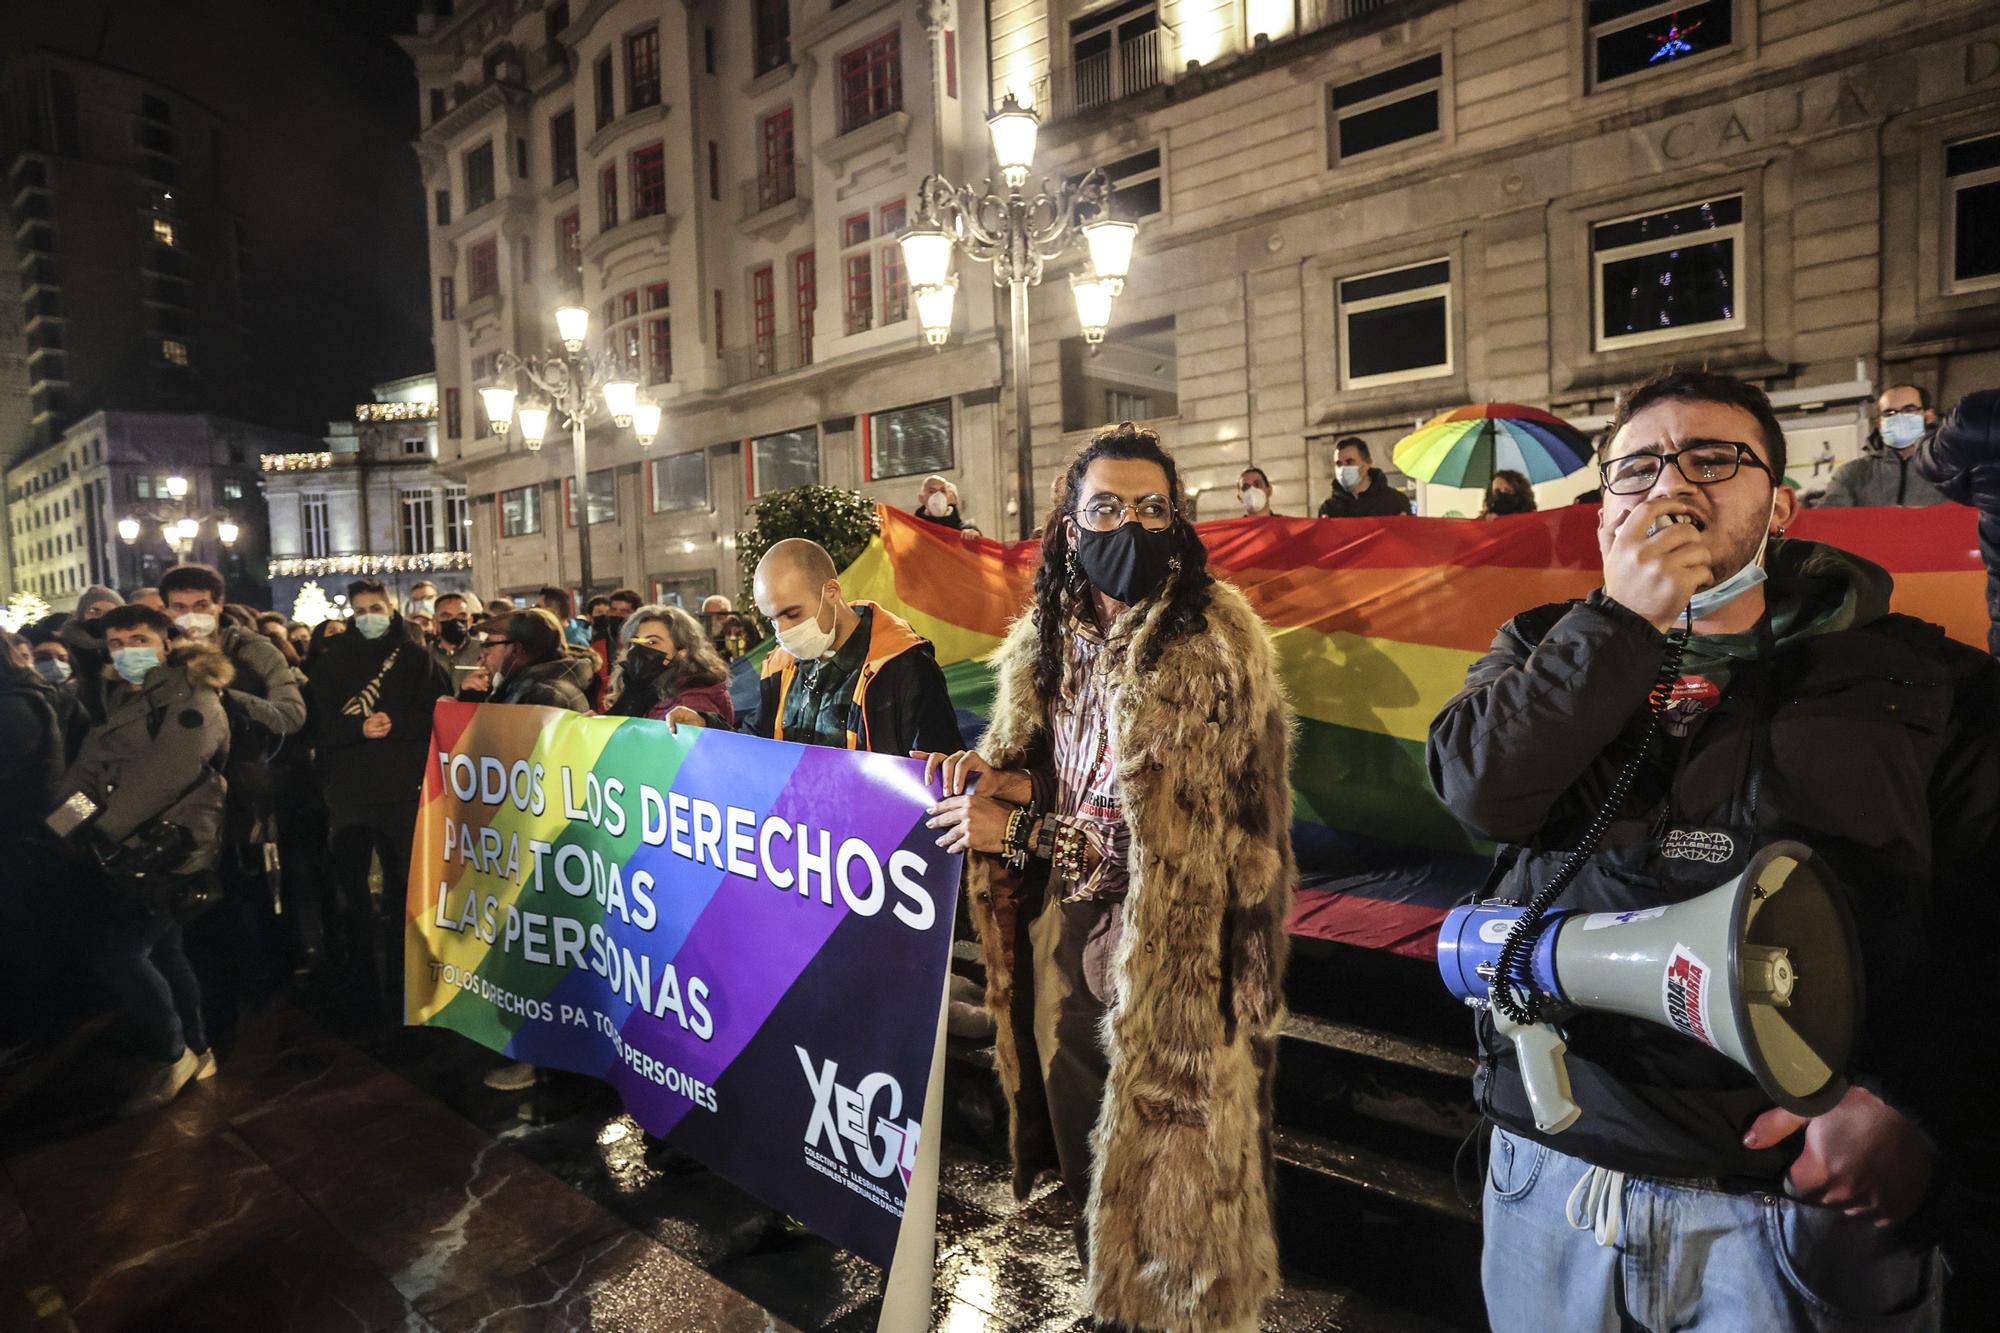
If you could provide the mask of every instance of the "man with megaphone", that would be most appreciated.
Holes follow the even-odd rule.
[[[1764,392],[1723,374],[1670,370],[1622,395],[1601,466],[1603,587],[1581,601],[1540,607],[1510,621],[1432,726],[1427,755],[1434,787],[1468,830],[1502,844],[1485,903],[1454,911],[1439,945],[1446,982],[1478,1009],[1478,1102],[1495,1124],[1484,1194],[1486,1303],[1496,1330],[1847,1328],[1937,1328],[1944,1268],[1932,1225],[1942,1181],[1991,1180],[1984,1132],[1962,1087],[1966,1061],[1991,1046],[1974,962],[2000,926],[2000,666],[1927,623],[1889,612],[1890,575],[1844,550],[1782,537],[1799,504],[1783,483],[1785,438]]]

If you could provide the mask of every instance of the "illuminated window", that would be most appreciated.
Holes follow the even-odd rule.
[[[324,557],[330,553],[330,522],[327,496],[323,493],[302,493],[299,498],[300,508],[301,554],[307,557]]]
[[[540,499],[538,487],[531,485],[501,492],[499,496],[502,535],[509,537],[535,534],[541,530]]]
[[[1591,228],[1592,261],[1598,302],[1595,345],[1598,350],[1660,342],[1743,328],[1743,198],[1733,195],[1597,224]]]
[[[1593,87],[1654,71],[1666,71],[1730,47],[1733,37],[1732,0],[1588,0],[1589,52]]]
[[[615,475],[614,469],[603,469],[587,474],[587,501],[588,523],[593,526],[607,522],[615,522],[617,518]],[[568,526],[576,527],[577,509],[571,480],[565,477],[563,484]]]
[[[177,235],[175,226],[166,219],[156,217],[151,220],[154,239],[161,244],[171,247],[177,245]]]
[[[189,354],[187,345],[182,341],[174,339],[164,339],[161,343],[161,354],[164,360],[171,364],[184,367],[189,364]]]

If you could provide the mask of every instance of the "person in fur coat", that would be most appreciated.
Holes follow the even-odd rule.
[[[1288,772],[1292,720],[1264,626],[1237,589],[1210,576],[1172,462],[1155,435],[1126,423],[1096,434],[1058,481],[1031,605],[1001,646],[992,723],[976,752],[923,756],[944,794],[930,821],[945,848],[967,852],[968,903],[985,962],[999,1073],[1009,1104],[1015,1194],[1025,1199],[1041,1166],[1055,1166],[1082,1209],[1088,1305],[1100,1322],[1183,1333],[1252,1328],[1279,1279],[1271,1202],[1271,1088],[1283,1006],[1284,928],[1294,876]]]

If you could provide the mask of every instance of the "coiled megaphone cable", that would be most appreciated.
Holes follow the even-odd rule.
[[[1515,1023],[1529,1026],[1539,1021],[1540,997],[1533,985],[1530,970],[1532,954],[1528,946],[1543,917],[1580,872],[1587,858],[1595,851],[1624,806],[1640,768],[1651,749],[1680,675],[1692,621],[1691,604],[1669,634],[1660,670],[1647,696],[1647,721],[1638,746],[1618,771],[1601,807],[1552,879],[1533,897],[1508,934],[1496,961],[1492,996],[1493,1004]]]

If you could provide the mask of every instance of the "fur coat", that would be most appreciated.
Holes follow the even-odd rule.
[[[1284,929],[1294,876],[1288,770],[1292,720],[1264,625],[1233,585],[1217,582],[1204,631],[1169,643],[1151,671],[1138,669],[1144,647],[1157,632],[1162,599],[1131,609],[1112,630],[1105,665],[1119,681],[1113,728],[1117,783],[1132,836],[1123,932],[1112,963],[1116,997],[1102,1031],[1110,1070],[1093,1138],[1093,1178],[1088,1204],[1089,1305],[1098,1319],[1182,1333],[1250,1325],[1279,1280],[1271,1201],[1271,1091],[1283,1004]],[[1039,1169],[1055,1163],[1043,1079],[1052,1052],[1037,1047],[1034,964],[1027,931],[1044,903],[1045,862],[1017,876],[995,855],[974,855],[968,865],[969,909],[986,964],[988,1005],[997,1021],[996,1064],[1009,1104],[1015,1193],[1025,1198]],[[1049,762],[1048,704],[1031,679],[1038,646],[1032,611],[1018,619],[996,656],[998,679],[992,721],[978,749],[995,768],[1026,768]]]

